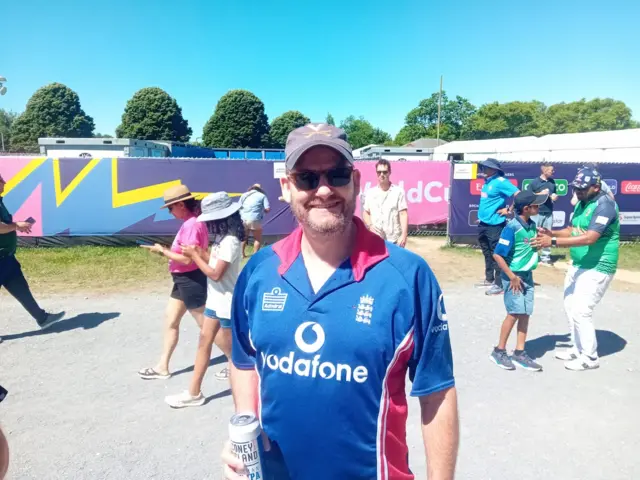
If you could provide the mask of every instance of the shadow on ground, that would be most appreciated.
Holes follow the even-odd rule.
[[[570,334],[562,335],[546,335],[526,342],[525,347],[528,354],[534,359],[543,357],[546,353],[554,351],[557,348],[562,348],[570,346]],[[627,344],[626,340],[613,332],[605,330],[596,330],[596,334],[598,343],[598,355],[602,357],[614,354],[623,350]]]
[[[206,398],[205,401],[204,405],[208,404],[210,402],[217,399],[227,397],[231,395],[231,389],[227,389],[225,390],[217,393],[213,395]]]
[[[18,339],[69,331],[81,328],[87,330],[95,328],[107,321],[111,320],[120,316],[120,312],[102,313],[95,312],[91,313],[84,313],[68,319],[63,320],[44,330],[39,329],[16,334],[2,335],[3,341],[8,341]]]
[[[209,367],[221,364],[227,361],[227,359],[225,355],[220,355],[216,357],[215,357],[210,360]],[[178,375],[190,372],[193,372],[194,368],[193,364],[191,366],[178,370],[172,373],[172,377],[174,377]]]

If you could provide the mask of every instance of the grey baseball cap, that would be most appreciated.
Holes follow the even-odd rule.
[[[333,149],[339,153],[351,166],[354,162],[351,145],[348,142],[346,133],[341,129],[334,126],[323,123],[311,123],[294,130],[288,135],[287,142],[285,148],[285,163],[287,170],[292,170],[301,156],[310,149],[317,146],[325,146]]]

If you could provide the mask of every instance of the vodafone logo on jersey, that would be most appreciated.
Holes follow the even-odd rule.
[[[316,322],[308,321],[299,325],[294,334],[294,340],[297,350],[292,350],[283,356],[261,353],[262,361],[265,368],[288,375],[310,378],[318,378],[342,382],[347,382],[365,383],[368,378],[368,369],[362,365],[354,366],[344,363],[336,363],[328,361],[323,361],[319,352],[325,344],[326,336],[323,327]]]
[[[448,321],[446,311],[444,305],[444,297],[442,293],[438,299],[437,310],[437,315],[439,323],[431,328],[431,333],[434,334],[446,331],[448,331]]]
[[[630,180],[628,181],[622,181],[621,186],[621,193],[624,194],[640,194],[640,180]]]

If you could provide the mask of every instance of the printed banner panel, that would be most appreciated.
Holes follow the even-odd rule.
[[[640,236],[640,166],[636,164],[607,164],[599,167],[603,178],[614,194],[620,211],[621,234],[627,236]],[[477,168],[459,167],[455,164],[451,192],[451,218],[449,224],[449,236],[467,236],[476,234],[481,189],[485,180],[477,175]],[[578,170],[577,164],[562,164],[556,163],[554,177],[559,198],[554,205],[554,228],[561,228],[569,225],[573,207],[570,202],[573,194],[571,184]],[[506,177],[522,191],[532,180],[540,175],[540,164],[508,163],[504,162]]]
[[[279,179],[283,174],[282,163],[263,161],[240,161],[149,158],[56,159],[41,157],[0,157],[0,173],[6,181],[4,202],[17,221],[31,217],[36,220],[31,236],[174,235],[180,223],[165,209],[161,209],[164,191],[171,186],[184,184],[200,196],[222,190],[237,198],[254,183],[260,183],[271,203],[271,212],[266,215],[263,223],[265,235],[281,235],[290,233],[297,224],[288,205],[278,199],[281,194]],[[393,164],[392,180],[406,190],[410,224],[428,224],[446,221],[448,207],[449,179],[449,164],[445,162],[413,162],[405,164]],[[357,167],[362,173],[361,194],[376,183],[375,162],[357,162]]]

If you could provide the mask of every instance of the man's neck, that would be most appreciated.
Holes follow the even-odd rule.
[[[388,183],[381,183],[379,184],[379,188],[384,191],[390,190],[391,182],[386,182]]]
[[[546,174],[541,174],[540,177],[542,180],[546,181],[550,178],[545,175]]]
[[[323,263],[336,268],[342,264],[346,258],[350,256],[355,242],[356,230],[356,224],[352,221],[345,231],[339,234],[320,234],[316,232],[312,232],[303,227],[303,233],[301,241],[301,251],[304,259],[312,263]]]

